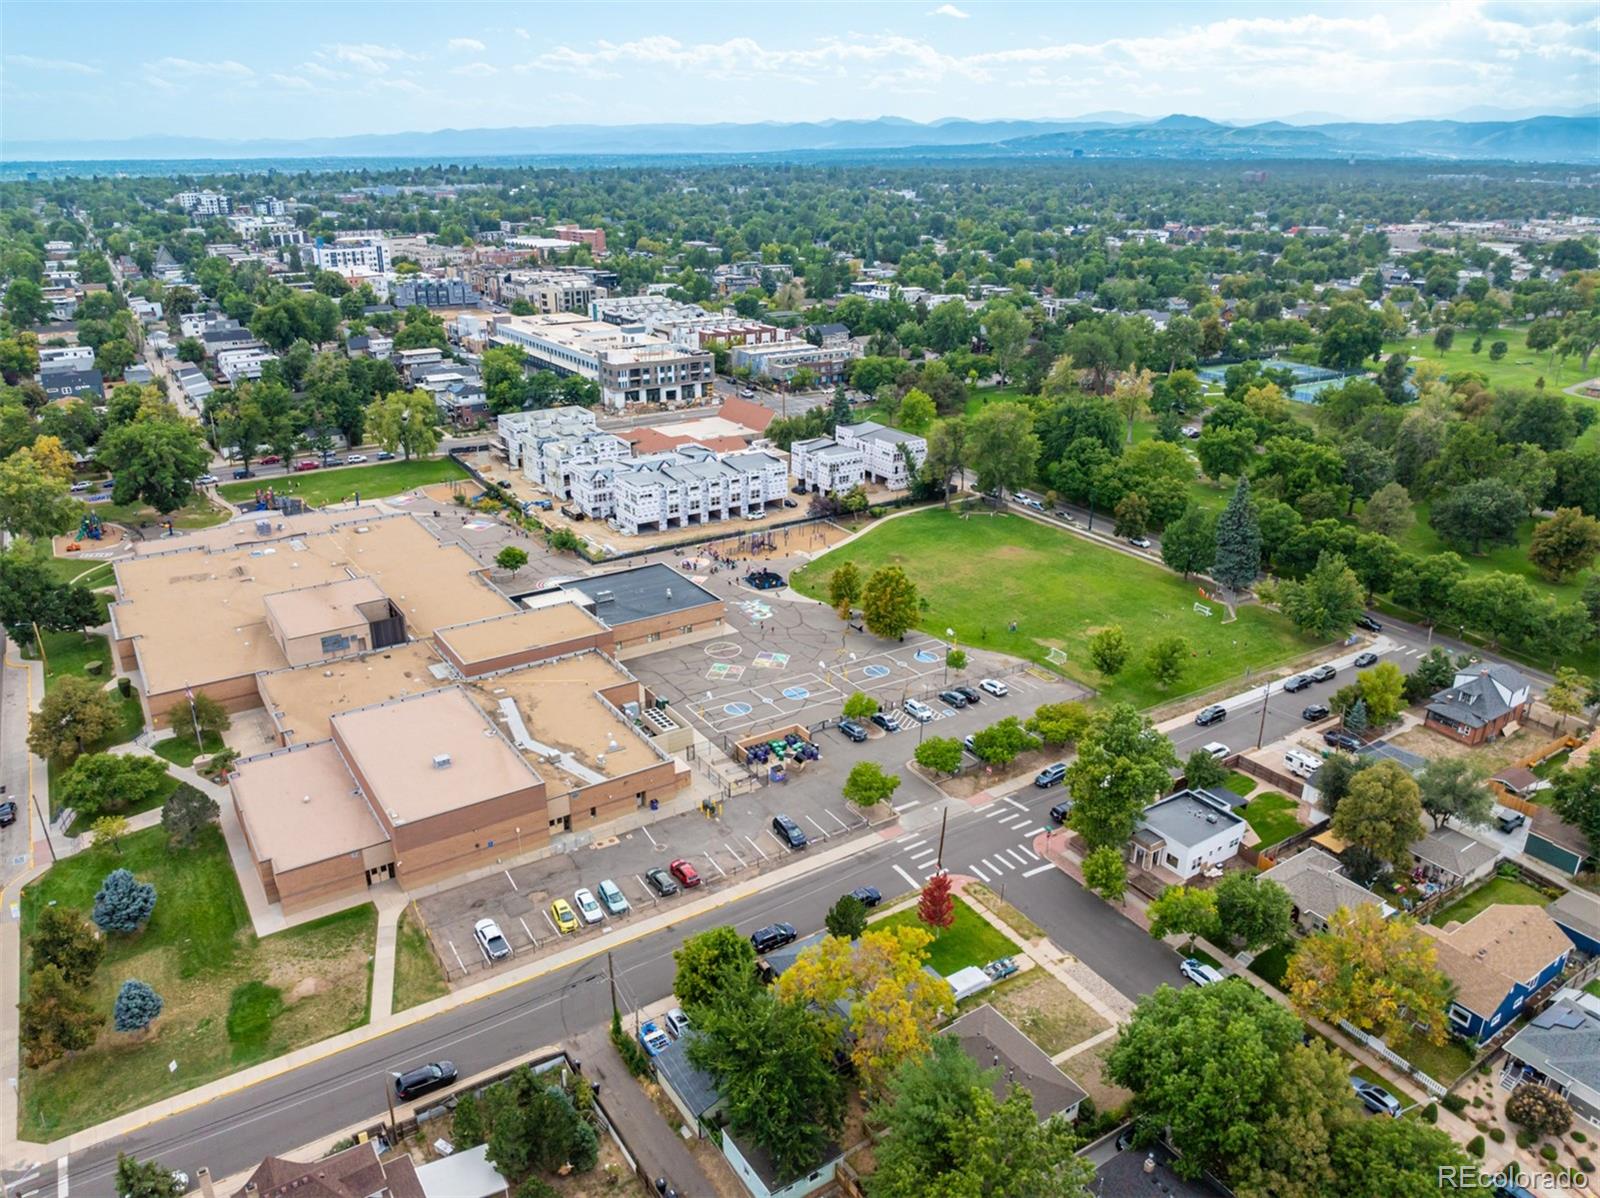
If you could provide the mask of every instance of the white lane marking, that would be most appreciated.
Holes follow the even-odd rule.
[[[986,874],[975,865],[968,865],[968,870],[982,881],[987,883],[990,880]]]
[[[998,824],[1004,826],[1015,826],[1019,827],[1029,821],[1030,817],[1027,813],[1010,813],[997,820]]]
[[[1028,810],[1026,806],[1009,796],[1003,796],[1002,801],[1008,803],[1020,811],[1026,814]]]
[[[503,871],[514,892],[520,892],[508,869]]]
[[[892,810],[898,813],[914,808],[920,805],[920,800],[912,800],[899,804],[892,805]]]
[[[936,859],[937,855],[937,850],[933,848],[928,848],[917,853],[912,859],[912,864],[917,867],[922,867],[929,860]]]
[[[897,838],[892,843],[903,845],[909,843],[911,844],[922,843],[922,840],[917,837],[915,833],[909,833],[905,835]]]
[[[1023,878],[1028,878],[1056,868],[1053,864],[1047,863],[1025,871],[1022,875]]]
[[[1001,868],[988,858],[982,858],[981,861],[983,865],[989,868],[989,870],[997,875],[1001,873]],[[1007,862],[1006,868],[1011,868]]]
[[[58,1198],[67,1198],[68,1192],[68,1171],[69,1159],[66,1155],[57,1161],[58,1179]]]
[[[907,884],[916,889],[921,889],[921,883],[909,873],[896,864],[892,868],[898,873]]]
[[[1027,858],[1034,861],[1040,860],[1040,857],[1029,848],[1023,845],[1018,845],[1016,851],[1022,854]]]
[[[641,830],[645,831],[647,837],[655,850],[659,851],[662,847],[659,843],[655,841],[649,830],[648,826],[642,826]]]

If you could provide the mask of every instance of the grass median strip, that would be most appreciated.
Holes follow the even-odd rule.
[[[448,994],[450,988],[427,937],[427,933],[408,907],[402,914],[397,929],[395,974],[392,1011],[399,1012]]]

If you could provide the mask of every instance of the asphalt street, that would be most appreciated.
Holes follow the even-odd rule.
[[[251,1167],[269,1153],[284,1153],[358,1120],[383,1118],[391,1072],[432,1060],[451,1059],[464,1076],[492,1069],[507,1059],[565,1039],[608,1018],[603,939],[590,960],[472,1002],[158,1123],[68,1159],[64,1185],[56,1162],[39,1162],[38,1176],[10,1193],[109,1196],[118,1149],[194,1174],[203,1164],[218,1178]],[[1025,782],[1014,796],[977,809],[951,801],[943,861],[951,871],[986,876],[1060,944],[1130,997],[1145,993],[1163,982],[1180,983],[1173,954],[1036,857],[1029,846],[1060,791],[1037,791]],[[806,935],[821,928],[825,913],[838,896],[860,885],[874,885],[888,897],[910,891],[937,868],[941,809],[930,804],[906,808],[897,837],[770,892],[754,895],[614,950],[619,987],[627,1007],[647,1006],[671,993],[674,950],[684,937],[729,921],[745,932],[782,918]]]

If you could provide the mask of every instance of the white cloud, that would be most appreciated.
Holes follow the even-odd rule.
[[[317,86],[303,76],[290,75],[279,73],[273,73],[267,78],[285,91],[310,92],[316,92],[320,90]]]
[[[530,35],[526,28],[518,27],[513,30],[513,32],[520,40],[530,40]]]
[[[450,38],[447,45],[450,50],[456,51],[482,53],[487,49],[486,45],[477,39],[466,37]]]
[[[949,3],[945,3],[930,11],[927,15],[934,16],[940,16],[964,20],[970,18],[970,14]]]
[[[343,64],[367,75],[379,75],[387,73],[393,64],[420,59],[420,55],[413,54],[397,47],[370,43],[335,43],[317,52],[318,58]]]
[[[474,77],[485,77],[492,76],[498,73],[498,69],[494,65],[479,61],[456,67],[451,71],[452,75]]]
[[[253,78],[255,73],[251,68],[235,60],[200,61],[176,57],[166,57],[143,64],[147,76],[152,74],[167,78],[205,78],[243,80]]]
[[[10,65],[34,70],[90,76],[104,74],[101,69],[86,63],[62,59],[40,58],[23,54],[11,54],[5,56],[6,63]]]

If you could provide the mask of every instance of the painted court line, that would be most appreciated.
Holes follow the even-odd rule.
[[[914,888],[920,889],[921,885],[919,881],[896,863],[892,868],[898,873],[907,884]]]
[[[1023,878],[1028,878],[1053,869],[1055,868],[1053,864],[1046,863],[1026,871],[1022,875]]]

